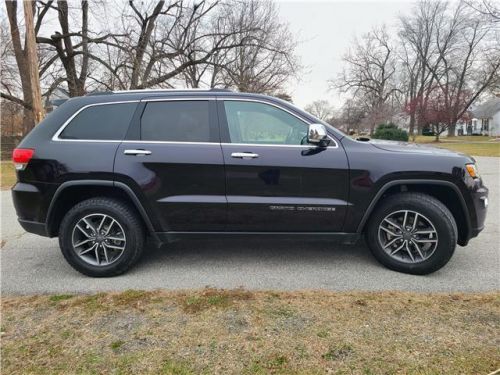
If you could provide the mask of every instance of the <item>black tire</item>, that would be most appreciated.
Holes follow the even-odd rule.
[[[133,266],[139,259],[142,254],[145,240],[145,232],[141,221],[135,211],[125,203],[119,200],[102,197],[98,197],[83,201],[72,207],[64,217],[59,228],[59,242],[62,253],[69,264],[75,269],[81,273],[93,277],[110,277],[119,275],[125,272]],[[125,235],[126,241],[125,248],[119,257],[111,264],[98,266],[90,264],[77,255],[72,242],[73,229],[80,220],[88,215],[93,214],[105,214],[117,221],[122,228]]]
[[[375,258],[381,263],[388,268],[400,272],[418,275],[422,275],[429,274],[438,270],[444,266],[451,258],[456,247],[457,239],[457,227],[452,214],[446,206],[435,198],[426,194],[414,192],[407,192],[390,196],[382,201],[371,216],[368,222],[365,233],[368,245]],[[379,226],[387,216],[400,210],[410,210],[425,216],[434,226],[439,240],[433,253],[426,259],[416,263],[410,263],[401,261],[388,254],[383,248],[379,238]]]

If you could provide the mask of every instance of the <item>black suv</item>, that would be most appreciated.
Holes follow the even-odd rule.
[[[353,244],[363,233],[374,256],[384,265],[395,270],[415,274],[426,274],[437,270],[448,262],[457,244],[464,246],[483,229],[486,213],[488,189],[484,186],[472,158],[451,151],[395,142],[371,142],[355,140],[289,103],[272,97],[219,90],[194,91],[141,90],[105,93],[70,99],[54,111],[25,138],[13,154],[18,180],[12,192],[19,221],[26,231],[49,237],[58,236],[63,255],[74,268],[88,276],[112,276],[125,272],[140,258],[147,236],[159,245],[180,239],[219,236],[237,238],[250,235],[287,238],[323,238]]]

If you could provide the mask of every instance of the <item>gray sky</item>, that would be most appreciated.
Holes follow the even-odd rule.
[[[301,42],[297,48],[297,53],[306,67],[300,82],[290,84],[288,92],[292,94],[293,99],[296,104],[302,107],[315,100],[322,99],[329,100],[337,109],[343,102],[336,92],[328,91],[328,79],[334,78],[342,69],[342,63],[341,58],[355,35],[361,35],[369,31],[372,27],[385,23],[389,29],[395,25],[399,14],[404,14],[411,10],[413,3],[406,1],[379,2],[371,1],[343,1],[278,1],[280,18],[289,24],[291,30]]]

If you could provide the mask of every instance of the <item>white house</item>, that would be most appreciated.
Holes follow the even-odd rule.
[[[500,137],[500,97],[495,97],[482,104],[475,107],[470,111],[473,118],[466,123],[461,123],[457,124],[457,135],[484,135],[496,137]]]

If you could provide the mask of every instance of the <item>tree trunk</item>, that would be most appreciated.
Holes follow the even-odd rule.
[[[410,115],[409,132],[409,134],[412,140],[415,141],[415,132],[414,134],[415,126],[415,114],[413,111]]]
[[[23,134],[25,134],[34,127],[35,124],[32,110],[30,109],[32,105],[31,84],[29,73],[28,64],[25,51],[22,46],[21,41],[19,26],[17,18],[17,1],[6,1],[5,4],[9,22],[12,43],[16,61],[18,67],[23,95],[23,102],[29,106],[29,108],[24,107],[23,112],[24,112],[23,121]]]
[[[447,137],[455,137],[456,129],[456,121],[453,122],[453,123],[448,126],[448,133]]]
[[[372,124],[371,122],[370,131],[370,137],[373,137],[374,132],[376,124],[373,122]]]
[[[440,137],[442,130],[440,127],[439,123],[436,125],[432,125],[432,130],[434,131],[435,135],[435,142],[440,142]]]
[[[35,124],[39,123],[44,117],[44,109],[42,101],[38,65],[38,59],[36,45],[36,40],[34,28],[34,24],[32,3],[28,1],[23,1],[24,8],[26,33],[25,42],[25,49],[27,64],[31,86],[31,100],[33,117]]]

